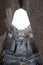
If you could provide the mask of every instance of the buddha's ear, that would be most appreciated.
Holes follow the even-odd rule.
[[[13,9],[9,8],[7,9],[6,10],[6,17],[5,22],[8,29],[10,28],[12,21],[12,10]]]

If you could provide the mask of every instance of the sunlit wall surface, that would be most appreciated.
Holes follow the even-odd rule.
[[[24,9],[19,9],[17,10],[16,10],[13,17],[12,24],[14,26],[19,30],[24,30],[26,28],[28,28],[26,27],[30,25],[29,19],[27,13]]]

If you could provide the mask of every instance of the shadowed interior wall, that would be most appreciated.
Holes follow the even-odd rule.
[[[43,0],[29,0],[29,5],[28,12],[31,24],[35,38],[37,43],[36,42],[37,45],[41,56],[42,62],[43,64]]]

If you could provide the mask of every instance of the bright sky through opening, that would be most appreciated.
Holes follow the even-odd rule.
[[[17,10],[16,10],[13,17],[12,24],[14,26],[19,30],[24,30],[26,28],[28,28],[26,27],[30,25],[30,23],[27,13],[24,9],[19,9]]]

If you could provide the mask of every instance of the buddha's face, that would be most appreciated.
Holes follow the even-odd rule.
[[[23,9],[21,8],[17,10],[16,10],[13,17],[12,24],[14,26],[19,30],[24,30],[26,28],[28,28],[26,27],[30,25],[30,23],[27,12]]]

